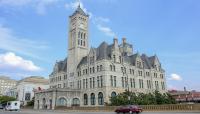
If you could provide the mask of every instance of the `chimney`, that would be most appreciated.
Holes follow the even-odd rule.
[[[118,46],[118,39],[116,38],[113,39],[114,46]]]
[[[184,89],[185,93],[187,91],[185,86]]]
[[[123,38],[122,39],[123,44],[127,43],[126,42],[126,38],[125,37]]]

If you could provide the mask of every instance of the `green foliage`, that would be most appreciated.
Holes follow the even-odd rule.
[[[125,91],[124,93],[121,93],[114,97],[112,97],[110,98],[111,104],[109,104],[114,106],[125,105],[131,104],[144,105],[149,105],[166,104],[176,104],[176,102],[174,98],[168,93],[161,94],[159,91],[155,91],[154,93],[150,93],[146,94],[142,93],[135,94],[137,93]],[[130,100],[129,101],[128,96],[130,96]]]
[[[16,99],[17,98],[6,96],[0,96],[0,103],[3,104],[7,103],[9,101],[15,101]]]
[[[34,98],[35,100],[34,96],[31,101],[27,102],[27,106],[34,106]]]

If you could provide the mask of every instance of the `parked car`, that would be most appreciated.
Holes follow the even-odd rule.
[[[5,110],[12,111],[14,111],[12,110],[16,111],[20,110],[20,101],[10,101],[8,102],[7,103],[7,104],[5,108]]]
[[[115,111],[117,114],[122,113],[128,113],[133,114],[134,113],[138,114],[142,112],[142,108],[136,105],[125,105],[127,106],[122,106],[116,109]]]
[[[0,109],[4,109],[3,105],[1,103],[0,105]]]

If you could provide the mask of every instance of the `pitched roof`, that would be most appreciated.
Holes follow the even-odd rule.
[[[80,4],[75,11],[72,15],[72,16],[78,13],[79,14],[83,15],[84,16],[90,16],[86,14],[80,6]]]

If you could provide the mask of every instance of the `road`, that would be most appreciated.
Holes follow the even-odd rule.
[[[12,111],[6,111],[0,110],[0,114],[116,114],[113,112],[70,112],[58,111],[54,111],[38,110],[28,110],[14,111],[10,112]],[[182,112],[178,112],[180,113],[176,112],[144,112],[140,114],[182,114],[184,113]],[[196,113],[186,113],[186,111],[184,114],[198,114]]]

